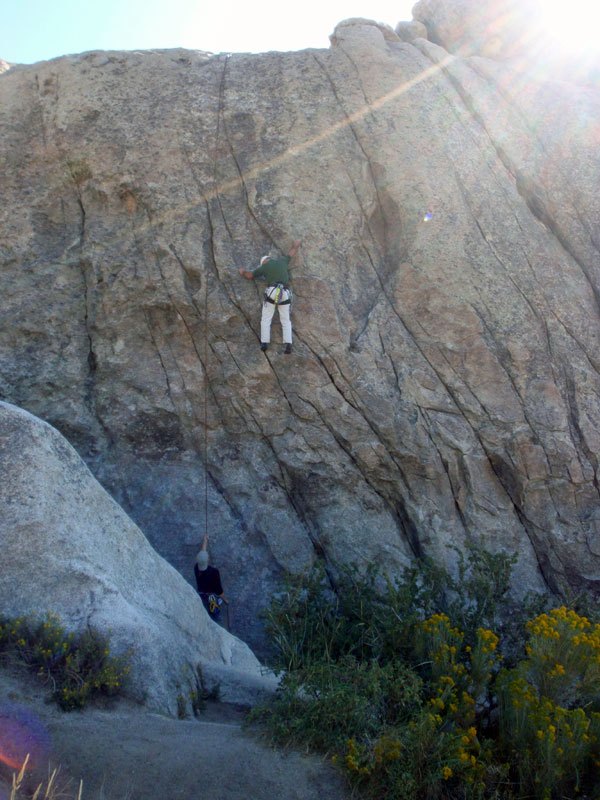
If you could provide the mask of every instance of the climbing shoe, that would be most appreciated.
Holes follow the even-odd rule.
[[[292,350],[292,346],[291,343],[287,343],[285,346],[284,353],[287,354],[291,354]]]
[[[268,343],[263,342],[262,344],[261,342],[261,346],[260,348],[262,352],[266,351],[268,347]]]

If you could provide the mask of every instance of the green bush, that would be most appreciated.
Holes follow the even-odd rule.
[[[501,671],[497,684],[500,707],[499,748],[518,777],[519,785],[533,796],[542,800],[557,796],[567,796],[585,791],[585,796],[600,797],[600,787],[597,778],[600,761],[600,714],[597,709],[600,701],[600,624],[592,625],[588,619],[563,606],[541,615],[527,625],[530,637],[526,647],[527,657],[514,669]]]
[[[342,750],[350,738],[360,731],[363,738],[373,739],[392,721],[408,718],[414,709],[419,707],[421,700],[421,681],[411,669],[400,663],[381,666],[376,661],[360,662],[352,655],[343,656],[337,663],[318,663],[299,672],[289,672],[284,675],[281,687],[273,703],[254,713],[253,718],[268,722],[273,738],[280,744],[295,743],[308,745],[311,749],[324,751],[333,754]]]
[[[507,596],[514,557],[470,550],[458,559],[455,577],[427,562],[407,570],[402,580],[392,584],[371,565],[363,574],[355,567],[316,568],[305,576],[290,578],[266,612],[266,622],[274,648],[273,667],[284,674],[275,699],[252,715],[266,723],[273,738],[280,743],[293,743],[329,753],[361,795],[368,798],[474,800],[515,800],[526,797],[554,800],[571,797],[600,798],[600,783],[595,776],[600,765],[600,626],[565,608],[539,614],[543,597],[515,606]]]
[[[130,669],[125,660],[110,655],[108,637],[89,629],[77,635],[66,632],[57,615],[49,613],[43,616],[32,615],[13,619],[0,616],[0,655],[26,667],[52,686],[52,697],[64,711],[83,707],[90,699],[117,695],[123,691]]]

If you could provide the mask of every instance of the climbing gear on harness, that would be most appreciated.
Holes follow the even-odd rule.
[[[291,289],[282,283],[274,284],[267,287],[264,293],[264,301],[273,304],[277,307],[279,305],[287,305],[292,303],[292,293]]]
[[[213,593],[208,593],[200,592],[199,594],[204,602],[205,606],[211,615],[215,615],[220,609],[223,604],[223,600],[219,597]]]

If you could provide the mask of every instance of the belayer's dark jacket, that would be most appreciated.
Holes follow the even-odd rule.
[[[210,565],[203,571],[199,570],[198,565],[194,564],[194,571],[197,587],[198,594],[215,594],[218,596],[224,593],[221,582],[219,570]]]

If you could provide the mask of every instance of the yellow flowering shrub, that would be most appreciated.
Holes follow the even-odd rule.
[[[600,715],[581,706],[600,694],[600,628],[575,612],[562,607],[540,615],[526,625],[530,636],[526,648],[527,658],[514,669],[502,672],[497,686],[500,705],[500,744],[518,774],[520,785],[544,800],[559,792],[578,791],[600,765],[598,737],[600,733]]]
[[[339,583],[332,599],[330,585],[322,575],[298,585],[298,590],[277,603],[274,614],[276,640],[285,673],[280,691],[268,711],[269,726],[282,740],[329,752],[364,800],[391,798],[395,800],[563,800],[576,797],[600,798],[600,713],[600,648],[600,629],[594,622],[564,607],[538,614],[544,598],[500,607],[508,587],[512,559],[473,549],[464,559],[459,552],[457,577],[429,564],[411,571],[404,583],[387,583],[388,593],[374,594],[374,571],[363,582],[355,572]],[[514,666],[526,643],[528,656]],[[514,667],[502,669],[504,656]]]
[[[476,641],[474,646],[469,649],[471,691],[474,697],[481,698],[484,693],[488,683],[497,669],[502,656],[498,654],[497,649],[499,638],[494,632],[488,629],[478,628],[476,632]]]
[[[456,676],[464,674],[464,667],[459,662],[458,656],[462,646],[464,635],[458,628],[452,626],[447,615],[440,613],[433,615],[415,627],[415,649],[420,656],[431,660],[433,680],[437,680],[441,675],[448,674]]]
[[[538,687],[541,694],[564,704],[573,704],[586,701],[597,694],[600,681],[600,625],[594,625],[585,617],[563,606],[540,615],[526,625],[530,638],[527,646],[528,666],[532,682]]]
[[[87,630],[78,635],[66,632],[58,615],[49,612],[43,616],[31,615],[14,619],[0,618],[0,650],[11,650],[18,661],[53,686],[52,696],[65,711],[84,706],[89,699],[96,695],[112,696],[121,692],[127,679],[130,668],[124,660],[110,655],[106,638],[97,632]]]

